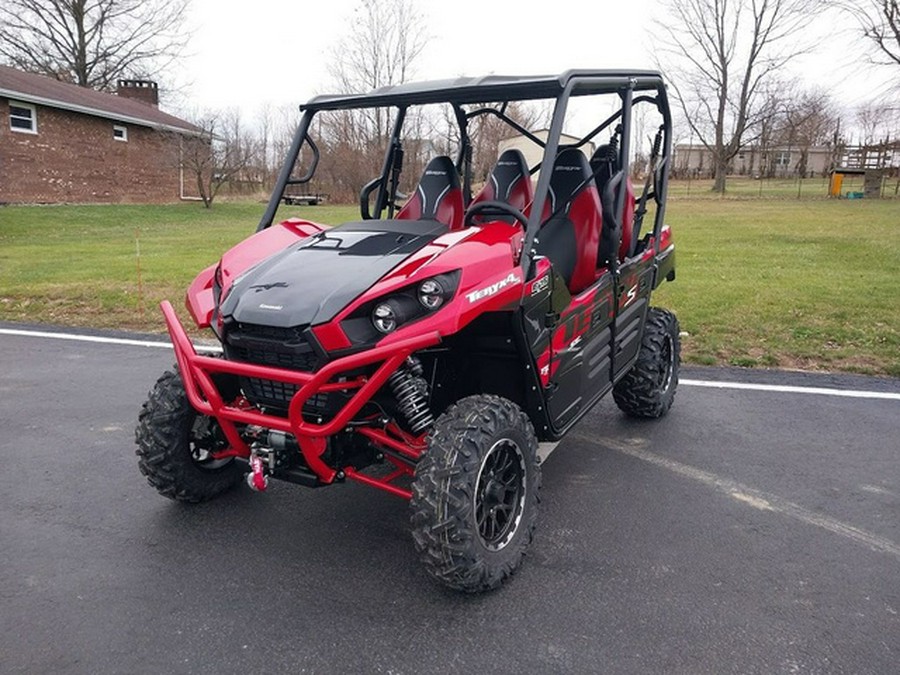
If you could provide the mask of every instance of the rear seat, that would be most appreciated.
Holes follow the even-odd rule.
[[[596,186],[590,179],[592,173],[587,157],[578,148],[567,148],[559,153],[552,167],[549,198],[544,210],[543,218],[547,219],[541,226],[537,235],[536,252],[548,257],[556,270],[566,280],[568,288],[573,294],[577,294],[592,284],[597,278],[598,253],[602,221],[600,200]]]
[[[592,156],[590,162],[591,169],[596,175],[595,181],[602,205],[603,225],[603,240],[601,244],[600,265],[613,264],[615,255],[621,260],[627,257],[631,244],[634,213],[634,192],[629,176],[622,179],[626,181],[625,202],[622,215],[615,212],[615,186],[610,182],[620,170],[618,154],[618,150],[614,144],[599,146]]]
[[[522,152],[516,149],[508,149],[501,154],[491,171],[484,186],[472,201],[472,205],[486,201],[498,201],[503,202],[525,213],[533,200],[534,192],[528,166]],[[507,214],[499,216],[479,216],[475,218],[476,222],[483,222],[487,220],[499,220],[512,223],[515,219]]]

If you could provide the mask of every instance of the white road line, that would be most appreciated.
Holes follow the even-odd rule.
[[[886,553],[900,561],[900,545],[889,540],[833,518],[814,511],[774,494],[753,488],[738,482],[680,462],[666,458],[643,449],[645,442],[634,438],[631,443],[616,439],[593,437],[577,432],[570,434],[579,440],[613,450],[698,482],[736,500],[759,510],[770,511],[825,530],[865,546],[874,551]]]
[[[895,498],[900,497],[897,493],[885,488],[880,486],[868,485],[861,485],[860,488],[864,491],[882,496],[893,497]]]
[[[687,379],[680,379],[679,384],[686,386],[781,393],[789,393],[834,396],[856,398],[890,400],[900,400],[900,393],[814,387],[809,387],[733,382],[724,382]],[[172,349],[169,342],[159,342],[64,333],[48,332],[29,330],[0,328],[0,335],[9,335],[25,337],[34,337],[140,347]],[[220,354],[221,348],[214,345],[195,344],[196,350]]]
[[[893,400],[900,400],[900,393],[866,391],[862,390],[851,390],[828,388],[762,384],[750,383],[709,381],[686,379],[679,379],[679,385],[714,388],[759,391],[785,393],[792,393],[876,399]]]
[[[115,338],[77,334],[49,332],[15,329],[8,329],[0,328],[0,335],[10,335],[24,337],[34,337],[116,345],[155,348],[172,349],[171,343],[167,341],[155,342],[121,338]],[[210,345],[195,344],[195,348],[199,351],[212,352],[221,352],[221,347]]]

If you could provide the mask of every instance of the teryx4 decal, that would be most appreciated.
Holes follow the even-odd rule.
[[[512,284],[520,283],[522,279],[517,273],[510,273],[506,278],[481,289],[466,294],[468,301],[472,303],[484,298],[494,295],[503,289]]]

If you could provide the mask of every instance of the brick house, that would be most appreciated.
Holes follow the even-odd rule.
[[[0,203],[125,203],[174,202],[185,197],[184,177],[179,164],[179,139],[200,134],[200,128],[159,110],[157,84],[143,80],[120,80],[117,95],[96,91],[0,65]]]

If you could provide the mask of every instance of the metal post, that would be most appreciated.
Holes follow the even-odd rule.
[[[541,165],[541,169],[530,214],[523,248],[522,263],[526,277],[530,275],[533,262],[532,250],[541,221],[543,210],[549,191],[549,185],[559,145],[559,138],[561,134],[568,102],[572,90],[574,86],[574,80],[570,79],[556,101],[554,111]]]
[[[669,178],[669,159],[672,155],[672,120],[665,85],[660,83],[658,94],[658,107],[663,119],[664,130],[663,149],[663,156],[666,160],[656,185],[656,201],[657,205],[653,236],[654,236],[654,246],[657,253],[659,252],[659,235],[664,223],[667,201]]]
[[[615,215],[620,219],[624,211],[625,201],[627,193],[627,183],[630,172],[630,156],[633,90],[637,80],[631,79],[621,95],[623,104],[622,125],[623,131],[621,136],[622,140],[620,147],[620,166],[623,173],[623,178],[618,187],[618,194],[615,201]]]
[[[267,228],[272,224],[276,212],[280,204],[283,194],[300,152],[301,147],[306,137],[313,116],[315,111],[306,110],[303,115],[294,136],[293,140],[275,184],[274,188],[265,212],[260,221],[256,231],[261,231]]]

